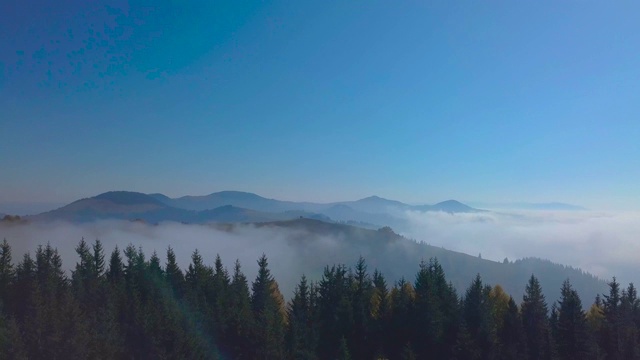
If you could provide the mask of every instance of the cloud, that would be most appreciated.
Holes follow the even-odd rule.
[[[37,246],[49,242],[60,251],[65,269],[71,270],[78,259],[74,249],[83,236],[89,243],[98,238],[103,242],[108,255],[117,244],[121,250],[130,243],[137,247],[141,246],[148,258],[155,249],[164,263],[166,248],[172,246],[182,269],[187,269],[192,252],[198,248],[207,264],[213,264],[216,254],[220,254],[225,266],[231,271],[236,258],[240,260],[244,271],[251,282],[257,273],[257,260],[264,252],[268,257],[271,270],[285,296],[289,297],[303,272],[311,279],[319,279],[323,267],[337,262],[353,266],[359,255],[364,256],[372,269],[378,267],[392,280],[397,280],[398,276],[412,276],[410,267],[387,264],[387,259],[408,259],[416,255],[409,242],[393,243],[384,248],[366,246],[366,242],[350,241],[342,236],[326,236],[300,229],[276,227],[257,227],[250,225],[239,225],[229,232],[209,226],[166,223],[155,225],[127,221],[105,220],[86,224],[52,223],[31,223],[24,225],[0,223],[0,239],[5,238],[11,243],[15,263],[28,251],[34,252]],[[623,283],[637,281],[637,265],[640,261],[640,244],[637,237],[640,232],[640,213],[624,213],[524,211],[520,212],[491,212],[460,214],[436,212],[408,212],[404,214],[409,225],[402,235],[433,245],[473,255],[481,254],[484,259],[501,261],[506,257],[512,260],[527,257],[538,257],[579,268],[606,279],[616,276]],[[408,273],[402,273],[398,268],[404,269]]]
[[[169,246],[173,247],[178,262],[184,272],[190,262],[191,253],[197,248],[207,264],[213,265],[215,257],[219,253],[228,270],[232,273],[234,261],[239,258],[243,271],[251,282],[257,274],[257,260],[264,252],[268,257],[271,270],[285,296],[290,296],[309,260],[319,253],[325,254],[333,252],[339,245],[341,239],[312,234],[302,230],[268,227],[259,228],[249,225],[238,226],[232,231],[226,231],[203,225],[189,225],[174,223],[166,223],[155,225],[124,221],[106,220],[83,224],[72,224],[64,222],[50,223],[30,223],[26,225],[14,225],[0,224],[0,238],[6,238],[12,247],[14,264],[18,262],[24,253],[29,252],[33,253],[38,245],[49,243],[60,252],[65,270],[73,269],[78,259],[74,249],[82,237],[90,243],[99,238],[103,243],[107,258],[116,245],[122,250],[130,243],[137,247],[142,247],[147,258],[155,251],[164,262],[166,251]],[[305,240],[304,247],[298,246]]]
[[[630,212],[546,211],[493,212],[454,214],[439,212],[410,212],[405,214],[410,225],[404,235],[434,245],[474,255],[481,254],[483,258],[500,261],[506,257],[511,260],[527,257],[540,257],[562,264],[580,268],[603,278],[615,276],[624,281],[635,281],[640,257],[640,213]]]

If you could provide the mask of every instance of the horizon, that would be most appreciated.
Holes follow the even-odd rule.
[[[109,190],[100,193],[84,197],[80,197],[64,202],[45,202],[41,201],[29,202],[12,201],[6,202],[0,202],[0,213],[12,215],[34,215],[62,207],[79,200],[91,198],[111,192],[128,192],[152,195],[156,194],[166,196],[172,199],[176,199],[184,197],[203,197],[225,192],[249,194],[258,196],[269,200],[284,201],[302,203],[309,203],[326,204],[358,201],[373,198],[391,201],[398,201],[407,205],[415,206],[426,205],[433,205],[450,201],[454,201],[479,209],[495,210],[506,209],[517,210],[519,206],[542,205],[566,205],[574,207],[581,208],[580,210],[608,210],[606,209],[590,209],[578,204],[571,204],[557,201],[541,202],[533,202],[517,201],[501,202],[469,201],[450,198],[428,202],[408,201],[378,195],[374,194],[359,198],[353,199],[338,199],[330,201],[325,201],[299,200],[276,198],[253,192],[240,190],[224,190],[203,194],[188,194],[173,196],[159,192],[142,192],[126,190]],[[568,210],[574,211],[579,209]]]

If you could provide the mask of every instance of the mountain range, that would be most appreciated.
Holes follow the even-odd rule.
[[[253,193],[234,191],[222,191],[203,196],[188,196],[173,198],[158,193],[152,194],[124,191],[111,191],[89,198],[81,199],[54,210],[28,217],[33,220],[63,220],[75,222],[83,222],[101,219],[117,219],[140,220],[153,223],[168,221],[194,223],[223,222],[227,223],[246,222],[263,222],[294,219],[302,217],[328,221],[347,223],[369,228],[378,228],[382,226],[389,226],[402,229],[405,220],[403,215],[407,211],[440,211],[453,213],[482,211],[453,200],[448,200],[432,205],[410,205],[397,201],[374,196],[354,201],[327,203],[295,202],[264,198]]]
[[[359,200],[323,204],[304,202],[292,202],[269,199],[250,193],[226,191],[203,196],[191,196],[172,199],[161,194],[146,194],[137,192],[113,191],[88,198],[78,200],[57,209],[36,215],[23,217],[26,221],[47,221],[62,220],[72,222],[86,222],[102,219],[132,220],[156,223],[168,221],[201,224],[207,224],[220,230],[233,232],[243,223],[251,223],[253,227],[285,228],[298,230],[299,238],[291,239],[290,244],[299,254],[304,272],[312,278],[320,276],[325,265],[334,263],[352,264],[360,256],[364,256],[370,264],[389,276],[392,282],[401,278],[412,279],[421,260],[436,257],[457,289],[462,291],[478,272],[488,284],[500,284],[511,294],[522,294],[527,279],[533,272],[540,279],[548,299],[557,299],[561,282],[570,277],[575,288],[588,299],[606,290],[606,283],[580,270],[537,259],[497,262],[410,240],[394,232],[392,228],[402,228],[404,211],[478,212],[482,211],[453,200],[446,201],[433,205],[411,205],[374,196]],[[314,246],[314,240],[324,238],[341,239],[336,247]],[[282,279],[284,284],[294,285],[297,279]],[[309,250],[314,249],[311,257]]]

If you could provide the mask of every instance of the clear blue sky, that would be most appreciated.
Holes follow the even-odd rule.
[[[432,202],[452,198],[469,201],[563,201],[598,208],[640,208],[640,1],[295,1],[291,2],[211,1],[113,1],[110,8],[88,1],[2,1],[0,15],[0,201],[69,201],[115,189],[165,193],[171,196],[208,193],[228,189],[251,191],[265,196],[295,200],[330,201],[375,195],[411,202]]]

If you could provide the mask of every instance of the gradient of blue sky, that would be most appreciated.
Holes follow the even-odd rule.
[[[583,1],[316,1],[275,2],[227,1],[114,1],[109,8],[95,2],[26,0],[1,3],[0,12],[0,201],[68,201],[114,189],[164,193],[171,196],[237,189],[283,199],[322,201],[359,198],[373,194],[410,202],[431,202],[452,198],[470,201],[564,201],[597,208],[638,208],[640,194],[640,2]]]

